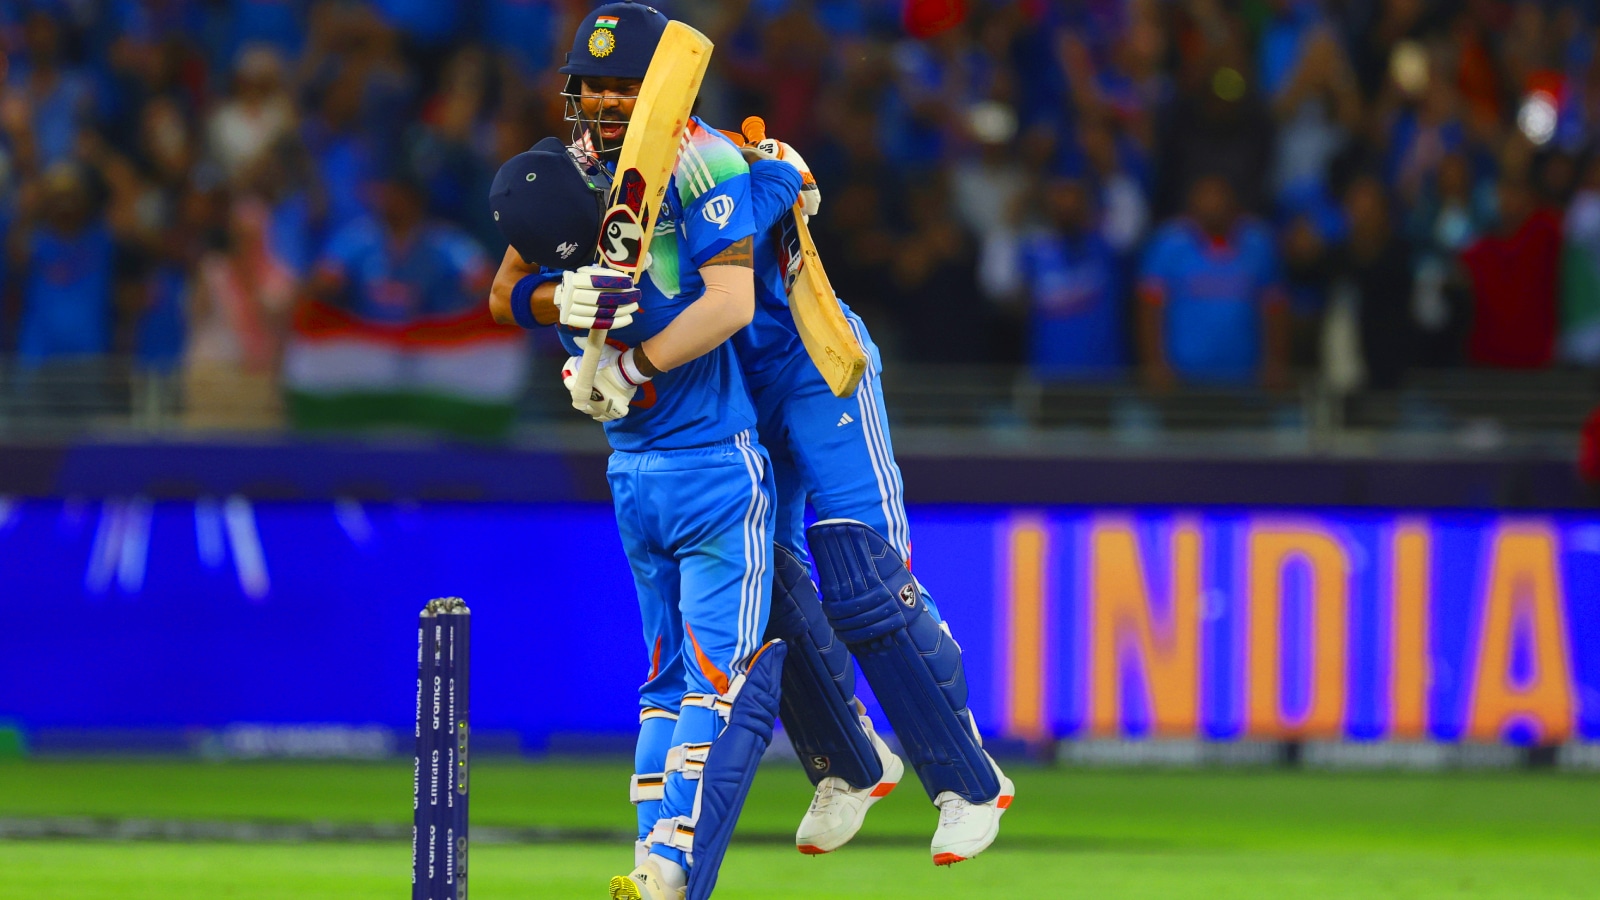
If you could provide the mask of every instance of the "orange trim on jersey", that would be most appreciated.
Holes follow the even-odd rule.
[[[698,664],[702,672],[716,690],[719,695],[728,693],[730,681],[727,675],[717,668],[700,646],[691,627],[685,624],[685,629],[694,648]]]
[[[647,680],[654,680],[660,672],[660,656],[662,637],[657,636],[652,653],[652,662],[649,676]]]

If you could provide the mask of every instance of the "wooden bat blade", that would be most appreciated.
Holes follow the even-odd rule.
[[[843,312],[836,294],[829,281],[798,203],[793,212],[794,224],[799,247],[801,269],[790,291],[790,308],[803,343],[814,365],[837,397],[848,397],[854,394],[866,370],[867,356]]]
[[[630,275],[636,284],[640,279],[660,209],[678,157],[683,137],[714,46],[704,35],[682,22],[670,21],[664,31],[643,80],[621,147],[607,210],[603,217],[599,248],[602,263]],[[570,391],[575,408],[587,410],[593,396],[594,379],[605,342],[606,329],[591,329],[585,341],[584,351]]]
[[[866,354],[844,315],[818,254],[800,205],[793,208],[793,224],[797,246],[793,251],[799,258],[800,269],[790,288],[790,308],[804,345],[816,368],[837,397],[850,397],[857,388],[866,368]],[[749,116],[741,123],[741,133],[752,145],[766,139],[765,122],[760,116]]]
[[[682,22],[672,21],[667,25],[643,80],[620,152],[602,229],[599,251],[605,264],[638,278],[654,231],[654,225],[677,161],[683,137],[711,56],[712,44],[704,35]]]

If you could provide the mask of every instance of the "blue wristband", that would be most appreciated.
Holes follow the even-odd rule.
[[[523,276],[513,287],[511,294],[511,305],[513,316],[518,325],[529,330],[540,327],[532,312],[531,301],[534,290],[546,282],[559,280],[559,275],[553,276],[543,271]]]

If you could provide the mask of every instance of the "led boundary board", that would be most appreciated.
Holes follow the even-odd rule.
[[[1186,735],[1209,739],[1600,740],[1600,514],[1518,515],[1341,510],[1019,508],[915,505],[910,508],[915,570],[962,642],[973,711],[984,733],[1058,737]],[[58,737],[103,729],[171,733],[176,753],[200,730],[223,738],[234,723],[382,725],[402,753],[414,721],[413,697],[396,687],[414,679],[417,597],[460,595],[496,625],[472,635],[474,739],[513,737],[532,752],[565,734],[631,734],[638,726],[634,704],[603,702],[553,710],[534,691],[536,685],[580,680],[595,697],[634,697],[648,658],[597,659],[576,635],[637,633],[632,576],[616,541],[614,512],[601,503],[421,503],[182,501],[110,498],[100,501],[18,500],[0,510],[0,609],[27,613],[30,637],[0,654],[0,676],[31,687],[11,698],[4,713],[44,753]],[[572,539],[597,549],[583,567],[528,564],[463,566],[486,546],[543,547]],[[532,603],[529,597],[618,597],[614,603]]]
[[[1593,517],[1446,513],[1226,511],[1164,512],[1073,511],[1013,514],[996,523],[995,676],[1002,717],[996,730],[1021,737],[1150,737],[1282,740],[1460,740],[1528,744],[1600,739],[1600,521]],[[925,527],[917,536],[917,558],[930,558]]]

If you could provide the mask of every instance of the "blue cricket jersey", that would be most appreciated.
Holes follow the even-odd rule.
[[[650,249],[651,264],[641,282],[640,309],[629,326],[609,332],[607,338],[635,347],[661,331],[705,291],[698,268],[734,243],[754,235],[749,170],[738,149],[719,132],[692,118]],[[726,440],[755,425],[757,418],[731,344],[726,342],[703,356],[657,376],[636,393],[626,417],[604,425],[612,449],[632,452],[691,448]],[[561,340],[572,354],[582,353],[581,331],[560,328]]]
[[[739,361],[752,393],[756,394],[776,381],[792,360],[807,356],[788,304],[788,280],[798,264],[792,229],[784,227],[802,184],[800,172],[787,163],[774,160],[759,160],[750,165],[750,185],[752,217],[756,228],[754,253],[756,293],[756,308],[752,323],[733,337]]]
[[[114,248],[113,237],[105,224],[97,222],[72,235],[64,235],[43,227],[29,237],[18,352],[25,367],[53,357],[97,355],[109,352],[111,342]]]
[[[1121,273],[1116,255],[1100,234],[1094,232],[1076,237],[1052,233],[1033,234],[1021,240],[1019,264],[1028,292],[1031,337],[1028,361],[1043,375],[1106,377],[1126,364],[1120,317],[1123,298]]]
[[[1277,254],[1271,233],[1258,220],[1243,218],[1225,243],[1212,242],[1194,222],[1184,219],[1167,224],[1156,233],[1146,254],[1140,280],[1146,287],[1161,292],[1166,310],[1165,343],[1170,365],[1181,377],[1198,381],[1229,383],[1249,382],[1261,364],[1262,307],[1269,294],[1281,284]]]
[[[381,224],[370,216],[349,223],[333,235],[317,268],[345,278],[352,312],[372,322],[403,324],[422,316],[453,314],[478,304],[484,285],[492,278],[492,270],[481,248],[456,226],[440,222],[426,222],[405,246],[396,246]]]

